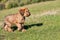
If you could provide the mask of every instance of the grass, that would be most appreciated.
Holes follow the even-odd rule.
[[[3,30],[0,29],[0,40],[4,40],[2,39],[9,40],[60,40],[60,13],[59,15],[60,11],[59,13],[58,11],[56,15],[47,15],[40,17],[42,16],[39,16],[41,13],[49,10],[50,11],[51,10],[55,10],[60,8],[60,1],[56,0],[57,1],[50,1],[39,3],[34,4],[30,5],[27,6],[27,5],[23,7],[28,7],[30,9],[31,15],[30,17],[26,19],[25,26],[27,27],[27,31],[25,32],[18,32],[17,30],[14,32],[7,32]],[[4,21],[2,21],[6,15],[14,13],[17,13],[19,8],[20,8],[19,6],[18,8],[8,9],[0,11],[0,19],[1,21],[0,22],[4,23],[2,22]],[[37,17],[37,15],[38,15],[38,16]],[[1,27],[1,26],[0,25],[0,27]]]

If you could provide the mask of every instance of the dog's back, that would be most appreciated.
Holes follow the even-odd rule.
[[[26,18],[18,14],[12,14],[5,17],[5,22],[14,23],[23,23],[25,19]]]

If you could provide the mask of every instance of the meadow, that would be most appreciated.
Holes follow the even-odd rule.
[[[23,6],[24,7],[30,8],[29,9],[31,13],[31,16],[26,18],[25,25],[25,29],[28,31],[24,32],[21,32],[17,31],[17,30],[13,32],[9,32],[5,31],[2,29],[1,30],[2,26],[0,26],[0,40],[60,40],[60,0],[55,0],[53,1],[49,1],[37,3]],[[1,10],[0,13],[0,25],[2,25],[4,21],[3,20],[6,15],[13,14],[18,12],[19,8],[20,8],[22,7],[19,7],[10,9]],[[56,10],[57,10],[57,11],[56,12]],[[41,15],[42,15],[42,16],[41,17]]]

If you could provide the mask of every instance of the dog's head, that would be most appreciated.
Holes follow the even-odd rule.
[[[31,15],[28,9],[29,8],[21,8],[19,11],[21,14],[22,15],[26,17],[30,16]]]

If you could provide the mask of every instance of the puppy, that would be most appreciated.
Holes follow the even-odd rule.
[[[13,31],[11,28],[12,25],[16,25],[17,27],[18,32],[19,31],[23,31],[21,32],[25,31],[24,27],[25,17],[29,17],[31,15],[28,8],[23,8],[19,9],[19,12],[18,13],[9,15],[5,17],[4,22],[4,30],[11,32]]]

